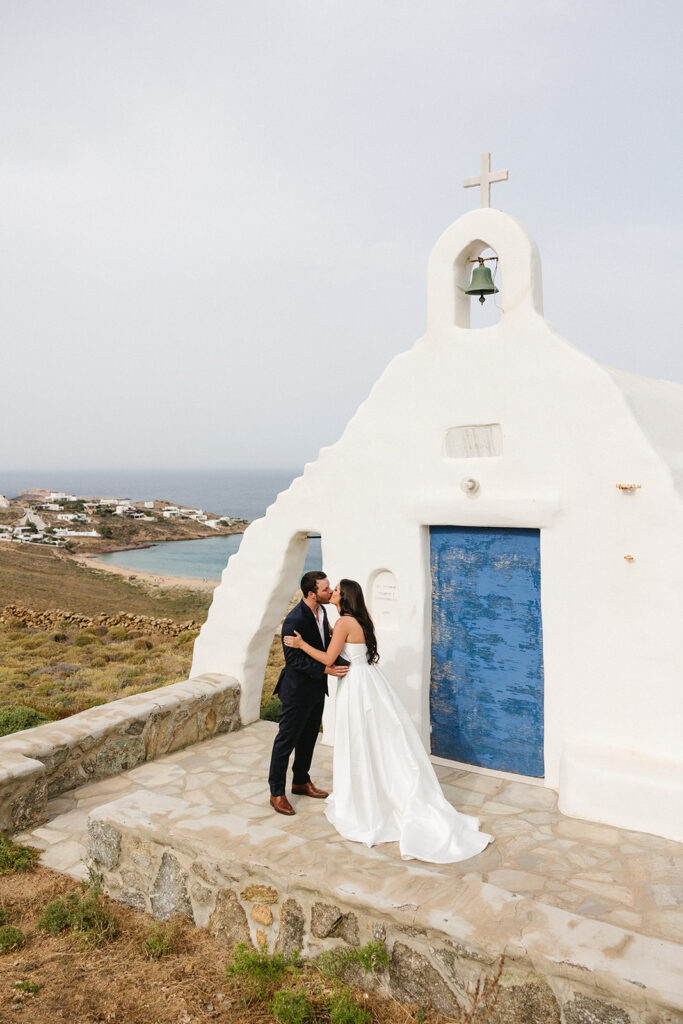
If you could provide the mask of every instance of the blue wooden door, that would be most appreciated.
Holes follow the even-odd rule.
[[[448,759],[529,776],[543,777],[543,671],[540,590],[540,531],[525,529],[433,526],[430,531],[432,590],[432,661],[430,699],[433,754]]]

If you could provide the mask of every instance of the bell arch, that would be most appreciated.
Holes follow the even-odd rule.
[[[542,315],[542,286],[540,257],[535,243],[523,226],[515,218],[491,209],[480,209],[465,215],[447,229],[437,242],[429,258],[427,290],[427,325],[429,330],[470,327],[470,297],[464,291],[469,285],[472,263],[490,247],[498,257],[500,268],[500,304],[503,316],[519,308]]]

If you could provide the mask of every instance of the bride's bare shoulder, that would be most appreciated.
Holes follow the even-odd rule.
[[[357,620],[353,617],[349,615],[341,615],[335,624],[334,629],[340,628],[347,629],[358,623]]]

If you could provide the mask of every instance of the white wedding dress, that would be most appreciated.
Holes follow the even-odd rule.
[[[350,662],[349,673],[338,680],[335,705],[335,733],[333,757],[333,793],[327,798],[326,817],[344,838],[370,845],[398,841],[403,859],[413,858],[436,863],[448,863],[468,859],[483,851],[493,837],[479,831],[479,819],[457,812],[445,798],[428,755],[408,714],[379,666],[367,664],[366,645],[346,643],[341,655]]]

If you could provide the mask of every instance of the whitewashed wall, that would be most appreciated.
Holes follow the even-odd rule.
[[[235,676],[243,684],[242,713],[245,723],[257,717],[264,669],[271,638],[303,567],[307,531],[322,532],[324,565],[332,580],[347,575],[365,586],[377,623],[382,663],[428,745],[431,605],[428,525],[540,527],[545,680],[545,785],[559,789],[564,812],[683,840],[683,786],[681,682],[683,653],[683,501],[675,489],[670,469],[650,445],[612,375],[562,339],[543,318],[540,263],[535,244],[517,220],[486,208],[465,215],[445,232],[431,255],[428,273],[428,332],[410,351],[393,359],[334,447],[326,448],[260,520],[248,528],[238,554],[229,563],[195,647],[192,675],[215,671]],[[500,258],[502,318],[493,328],[470,330],[469,300],[462,291],[469,279],[469,260],[490,245]],[[486,457],[449,457],[460,449],[452,427],[499,423],[503,454]],[[476,477],[481,487],[473,497],[460,488],[463,477]],[[641,483],[634,493],[619,492],[618,483]],[[671,448],[681,447],[681,439],[672,435]]]

